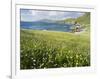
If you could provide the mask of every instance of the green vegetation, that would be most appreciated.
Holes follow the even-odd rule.
[[[63,20],[64,22],[69,23],[74,23],[76,21],[80,24],[90,24],[90,12],[85,13],[84,15],[79,17],[75,19],[74,18],[70,18]]]
[[[22,29],[24,30],[20,30],[20,54],[21,58],[20,65],[21,69],[36,69],[47,68],[51,68],[68,67],[77,67],[90,66],[90,38],[88,33],[87,32],[80,34],[76,34],[65,32],[46,31],[32,30],[28,30]]]
[[[77,18],[76,21],[80,23],[81,24],[90,24],[90,13],[85,13],[84,15]]]

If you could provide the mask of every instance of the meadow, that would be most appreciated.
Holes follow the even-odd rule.
[[[20,68],[23,69],[36,69],[53,68],[60,68],[65,67],[63,68],[72,67],[83,67],[90,66],[90,36],[88,32],[82,33],[83,34],[78,34],[66,32],[49,31],[35,30],[31,30],[21,29],[20,32],[20,63]]]

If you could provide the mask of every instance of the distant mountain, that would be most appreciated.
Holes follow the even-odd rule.
[[[45,19],[40,19],[42,20],[30,21],[22,21],[20,22],[32,23],[40,22],[41,23],[56,23],[56,21],[55,20]]]
[[[42,19],[37,21],[38,22],[42,22],[51,23],[55,23],[57,21],[53,20],[47,19]]]

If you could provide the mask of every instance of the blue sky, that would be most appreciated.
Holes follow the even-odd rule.
[[[78,12],[64,11],[51,11],[41,10],[37,10],[25,9],[21,9],[20,12],[21,21],[36,21],[44,19],[57,20],[62,20],[68,18],[76,18],[83,15],[85,13],[83,12]]]

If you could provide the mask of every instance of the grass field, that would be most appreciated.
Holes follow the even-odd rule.
[[[78,34],[71,33],[65,32],[46,31],[34,30],[28,30],[22,29],[24,30],[20,30],[20,46],[21,44],[20,51],[20,60],[21,58],[20,67],[22,69],[35,69],[48,68],[52,68],[69,67],[79,67],[90,66],[90,38],[88,33]]]

